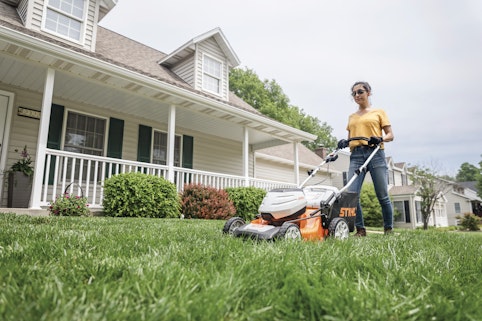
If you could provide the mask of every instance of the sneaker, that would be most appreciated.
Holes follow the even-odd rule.
[[[353,235],[356,237],[365,237],[366,235],[366,229],[364,228],[358,228],[357,226],[357,232]]]
[[[393,234],[393,232],[392,228],[385,228],[384,230],[384,234],[387,235]]]

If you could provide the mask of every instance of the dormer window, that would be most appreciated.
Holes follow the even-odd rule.
[[[219,61],[204,54],[203,59],[203,89],[221,96],[222,70],[223,70],[222,66],[222,62]]]
[[[81,41],[85,13],[86,9],[85,4],[85,0],[48,0],[46,6],[45,23],[44,25],[46,30],[50,31],[62,37],[79,42]]]

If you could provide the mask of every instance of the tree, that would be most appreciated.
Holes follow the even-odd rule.
[[[325,122],[322,123],[318,118],[307,115],[301,109],[296,106],[291,105],[288,97],[283,91],[280,85],[274,80],[260,80],[257,74],[252,70],[247,68],[245,69],[236,68],[231,70],[229,76],[230,90],[246,102],[263,114],[273,119],[290,126],[310,133],[316,135],[317,139],[311,143],[305,143],[306,146],[312,150],[321,145],[327,148],[336,148],[336,138],[331,135],[333,129]]]
[[[466,162],[461,165],[461,166],[459,170],[456,175],[456,181],[458,182],[477,181],[480,175],[480,169],[473,165]]]
[[[478,196],[482,198],[482,161],[480,161],[479,164],[479,174],[477,180],[477,192]],[[482,158],[482,155],[481,156]]]
[[[419,187],[416,194],[421,197],[421,212],[423,223],[423,228],[426,230],[428,227],[428,222],[430,218],[434,211],[434,208],[436,204],[443,196],[445,190],[447,186],[444,182],[437,177],[435,171],[429,168],[423,167],[414,167],[412,170],[412,179],[415,185]]]

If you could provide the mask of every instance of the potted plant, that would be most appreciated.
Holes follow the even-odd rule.
[[[29,204],[32,187],[32,177],[34,172],[31,158],[27,150],[26,144],[24,148],[20,153],[20,159],[11,166],[10,170],[8,170],[8,200],[7,204],[9,208],[27,208]],[[18,152],[17,148],[14,152]]]

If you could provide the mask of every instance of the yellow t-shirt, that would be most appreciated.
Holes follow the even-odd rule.
[[[349,138],[356,137],[365,137],[370,138],[371,136],[382,137],[382,131],[383,127],[390,125],[389,119],[384,110],[380,109],[372,109],[361,116],[356,113],[350,114],[347,129],[349,132]],[[356,147],[363,145],[367,145],[367,141],[361,140],[357,140],[355,141],[351,141],[349,146],[351,151]],[[381,149],[385,149],[384,148],[383,142],[380,146]]]

